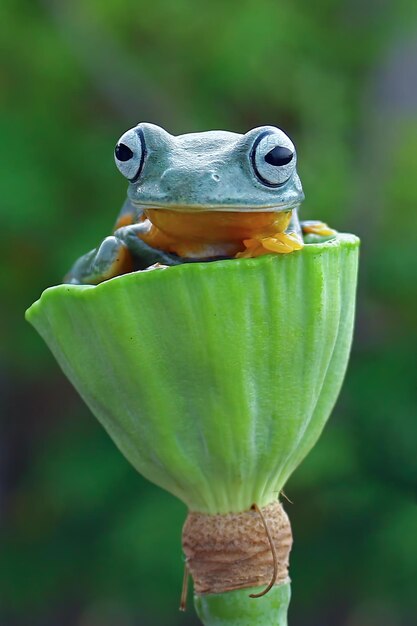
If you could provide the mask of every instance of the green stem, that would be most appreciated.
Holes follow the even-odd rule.
[[[245,589],[217,594],[195,595],[194,599],[196,611],[204,626],[287,626],[287,612],[291,595],[290,582],[275,586],[266,595],[256,599],[250,598],[248,594],[259,592],[259,588]]]

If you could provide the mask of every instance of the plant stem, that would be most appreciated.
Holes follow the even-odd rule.
[[[195,595],[194,599],[196,611],[204,626],[287,626],[287,612],[291,594],[290,583],[288,582],[273,587],[268,594],[259,598],[250,598],[248,594],[259,592],[259,588],[244,589],[218,594]]]

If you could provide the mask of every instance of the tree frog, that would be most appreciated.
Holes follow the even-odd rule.
[[[114,154],[116,166],[129,182],[127,197],[115,225],[113,235],[108,237],[95,249],[84,255],[73,266],[63,282],[78,284],[96,284],[123,273],[196,261],[210,261],[227,258],[248,258],[271,253],[282,254],[291,253],[303,247],[302,230],[296,213],[304,197],[301,183],[296,170],[296,150],[290,138],[279,127],[262,126],[243,134],[225,131],[211,131],[173,136],[160,127],[149,123],[141,123],[123,134],[116,145]],[[320,222],[303,223],[303,231],[330,238],[336,232]]]

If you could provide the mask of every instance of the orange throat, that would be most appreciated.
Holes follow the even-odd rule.
[[[141,234],[141,238],[150,246],[186,258],[208,258],[218,256],[252,257],[273,252],[286,253],[302,247],[302,240],[294,233],[285,233],[291,219],[292,211],[270,212],[255,211],[251,212],[223,211],[182,211],[157,208],[144,210],[148,227],[145,233]]]

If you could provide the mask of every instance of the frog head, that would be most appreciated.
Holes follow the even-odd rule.
[[[296,150],[291,140],[281,129],[271,126],[258,127],[245,134],[222,131],[211,131],[173,136],[158,126],[147,123],[141,123],[123,134],[116,146],[115,159],[117,167],[129,181],[128,196],[133,203],[142,206],[184,211],[288,211],[298,206],[304,198],[301,183],[296,171]]]
[[[142,238],[150,245],[186,257],[206,258],[210,256],[239,254],[247,243],[251,250],[250,255],[276,250],[288,252],[301,247],[299,241],[270,239],[278,233],[283,234],[304,197],[300,180],[296,171],[296,151],[293,143],[283,131],[273,126],[265,126],[254,129],[245,134],[222,131],[211,131],[174,136],[154,124],[142,123],[123,134],[115,148],[115,164],[129,182],[128,197],[131,203],[143,212],[152,225]]]

